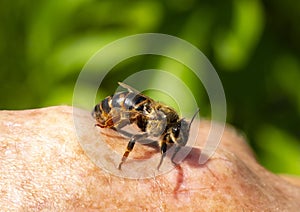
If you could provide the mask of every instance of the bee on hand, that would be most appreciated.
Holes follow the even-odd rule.
[[[128,90],[127,91],[119,92],[113,95],[107,97],[94,107],[92,114],[97,123],[94,125],[103,128],[109,128],[117,131],[120,133],[122,128],[131,124],[135,124],[140,129],[141,133],[139,134],[132,135],[128,143],[126,150],[118,167],[120,170],[122,165],[126,160],[133,148],[135,143],[143,140],[149,137],[153,137],[158,138],[158,142],[162,156],[157,168],[159,169],[166,154],[168,145],[172,144],[175,145],[175,151],[171,158],[172,163],[176,164],[174,161],[175,156],[181,147],[185,146],[188,140],[190,128],[191,124],[199,110],[199,108],[189,124],[185,119],[181,118],[173,108],[155,101],[149,97],[144,95],[138,91],[123,83],[119,82],[119,85]]]

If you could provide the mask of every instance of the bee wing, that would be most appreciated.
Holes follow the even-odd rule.
[[[151,98],[145,95],[139,91],[124,83],[120,82],[117,83],[122,87],[126,89],[130,92],[132,92],[136,94],[138,94],[142,96],[143,96],[149,100],[153,103],[155,103],[155,101]]]
[[[139,94],[142,92],[139,92],[139,91],[124,83],[120,82],[117,83],[122,87],[126,89],[130,92],[137,93],[135,94]]]
[[[139,91],[124,83],[120,82],[117,83],[122,87],[126,89],[130,92],[137,94],[144,97],[149,101],[150,101],[152,106],[157,105],[157,102],[156,102],[151,98],[145,95]],[[144,116],[145,115],[142,111],[138,111],[135,113],[137,113]],[[158,112],[157,110],[154,106],[153,109],[156,115]]]

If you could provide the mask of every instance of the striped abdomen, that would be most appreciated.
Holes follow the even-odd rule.
[[[130,119],[130,112],[134,112],[133,111],[142,113],[144,109],[144,105],[151,102],[151,99],[146,97],[141,94],[137,94],[132,92],[125,91],[127,92],[119,92],[112,96],[107,97],[98,104],[96,105],[92,114],[99,124],[100,127],[105,128],[111,128],[115,126],[122,118],[122,113],[129,116],[128,119]],[[127,112],[126,114],[123,112]]]

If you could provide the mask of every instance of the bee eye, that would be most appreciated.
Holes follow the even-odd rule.
[[[175,137],[178,137],[179,133],[179,128],[177,127],[173,127],[172,129],[172,133],[173,133]]]

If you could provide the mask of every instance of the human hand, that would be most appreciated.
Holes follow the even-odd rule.
[[[73,108],[65,106],[53,107],[33,110],[19,111],[0,111],[0,209],[5,210],[40,210],[44,209],[53,210],[86,210],[90,209],[131,211],[138,210],[190,210],[205,211],[209,210],[218,211],[249,211],[276,210],[297,211],[300,207],[300,179],[276,175],[266,170],[257,163],[251,150],[241,135],[240,137],[232,127],[226,127],[222,140],[216,152],[205,165],[199,165],[198,160],[210,126],[210,121],[202,121],[200,127],[200,135],[195,145],[182,163],[167,173],[147,179],[130,179],[118,177],[96,166],[87,156],[79,144],[73,121]],[[74,116],[81,119],[90,124],[83,126],[81,141],[97,139],[100,135],[113,150],[122,155],[129,140],[121,137],[115,132],[108,130],[101,131],[94,127],[89,111],[75,110]],[[150,158],[160,154],[158,150],[137,143],[129,158]],[[109,154],[99,149],[95,149],[96,154]],[[122,167],[123,171],[132,164],[128,161]],[[168,162],[169,158],[165,157],[164,163]],[[157,166],[156,161],[153,167]]]

